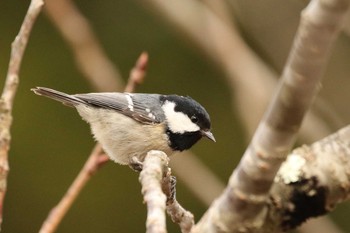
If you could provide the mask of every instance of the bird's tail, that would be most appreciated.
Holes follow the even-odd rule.
[[[72,107],[74,107],[79,104],[86,104],[85,101],[71,95],[61,92],[49,88],[41,87],[38,87],[30,89],[35,93],[35,94],[47,97],[63,103],[65,105]]]

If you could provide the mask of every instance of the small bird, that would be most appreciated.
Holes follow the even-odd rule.
[[[215,142],[215,138],[211,132],[211,124],[209,115],[205,109],[199,103],[187,96],[152,94],[108,92],[100,93],[75,94],[71,95],[48,88],[40,87],[31,89],[35,94],[44,96],[55,100],[61,102],[65,105],[76,108],[81,117],[90,124],[93,136],[101,145],[110,158],[117,163],[124,165],[128,165],[135,170],[142,170],[142,162],[149,150],[160,150],[170,155],[177,151],[181,151],[189,149],[200,139],[204,136]]]

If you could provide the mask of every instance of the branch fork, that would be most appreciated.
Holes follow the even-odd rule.
[[[175,194],[175,189],[176,181],[175,177],[171,176],[171,170],[168,166],[169,160],[168,156],[164,152],[153,150],[147,154],[143,163],[143,170],[141,171],[139,179],[142,186],[142,193],[144,197],[144,201],[146,202],[148,211],[146,225],[147,233],[161,233],[166,232],[165,210],[171,218],[173,222],[179,224],[182,233],[189,233],[194,223],[194,219],[193,214],[183,208],[176,199]]]

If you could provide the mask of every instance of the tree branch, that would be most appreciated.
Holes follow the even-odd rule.
[[[311,217],[315,217],[326,214],[335,208],[337,204],[349,199],[350,195],[350,161],[349,157],[350,153],[350,125],[335,133],[309,146],[305,145],[294,150],[290,154],[287,159],[282,165],[275,179],[269,195],[268,210],[268,217],[263,228],[273,229],[272,232],[283,231],[287,231],[296,227]]]
[[[192,228],[194,225],[194,218],[193,214],[185,209],[180,205],[176,199],[173,202],[169,203],[167,203],[166,208],[167,213],[171,218],[173,222],[179,224],[180,228],[182,233],[189,233]]]
[[[166,233],[166,220],[165,215],[166,201],[166,197],[162,190],[161,183],[163,176],[168,165],[168,156],[164,152],[158,151],[150,151],[146,156],[143,165],[143,169],[140,174],[139,179],[142,186],[142,193],[145,201],[147,205],[147,210],[146,233]]]
[[[193,232],[236,232],[244,230],[251,231],[259,229],[262,225],[267,212],[266,203],[273,180],[281,164],[284,160],[295,141],[296,135],[306,112],[315,96],[319,87],[319,82],[322,76],[323,70],[329,57],[330,50],[339,32],[342,21],[350,3],[344,0],[324,1],[313,0],[303,12],[301,21],[290,56],[285,67],[278,90],[242,159],[237,168],[230,178],[228,186],[222,195],[216,200],[197,225],[193,228]]]
[[[165,194],[167,198],[166,205],[166,209],[167,213],[171,218],[173,222],[178,224],[180,227],[182,233],[189,233],[194,224],[194,218],[193,214],[182,207],[176,199],[176,181],[175,177],[171,175],[171,170],[168,166],[167,168],[162,181],[162,189]]]
[[[30,34],[36,19],[39,14],[44,3],[42,0],[32,0],[30,4],[26,15],[22,24],[19,32],[12,44],[10,60],[4,88],[0,100],[0,228],[3,220],[3,208],[5,195],[7,188],[7,176],[9,171],[8,156],[8,152],[10,148],[11,135],[10,130],[12,123],[12,112],[13,104],[19,82],[19,72],[24,53],[29,39]]]
[[[103,151],[100,145],[96,143],[96,145],[88,159],[84,165],[82,169],[69,188],[66,193],[60,201],[50,212],[47,218],[44,222],[39,232],[40,233],[50,233],[55,231],[65,215],[68,211],[75,200],[83,188],[86,184],[97,171],[102,164],[106,163],[109,159],[107,155],[102,156]]]
[[[96,87],[97,90],[102,91],[109,91],[122,90],[123,82],[119,71],[113,63],[108,58],[93,31],[88,21],[71,0],[46,0],[46,4],[45,11],[54,24],[59,30],[65,40],[72,50],[78,68],[92,85]]]
[[[143,80],[144,82],[144,77],[145,77],[148,64],[148,53],[143,51],[137,60],[135,65],[131,70],[127,84],[124,90],[126,92],[134,92],[134,91],[136,88],[136,86],[142,84]]]

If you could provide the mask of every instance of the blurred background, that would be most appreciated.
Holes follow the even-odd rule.
[[[179,202],[199,220],[212,199],[219,194],[244,151],[269,99],[287,57],[299,20],[300,13],[308,1],[287,1],[269,0],[263,1],[243,0],[163,1],[159,0],[103,1],[91,1],[49,0],[34,26],[21,68],[19,89],[15,101],[10,158],[10,169],[4,214],[3,233],[37,232],[50,210],[61,198],[87,159],[95,143],[91,136],[88,125],[79,117],[75,110],[33,94],[29,89],[36,86],[49,87],[69,93],[82,93],[105,89],[122,91],[121,83],[126,81],[139,55],[145,50],[149,53],[149,62],[145,82],[137,88],[137,92],[189,95],[205,106],[212,118],[213,131],[218,143],[203,140],[192,149],[196,156],[179,154],[173,157],[175,175],[178,175],[177,197]],[[146,207],[143,203],[137,174],[126,167],[109,162],[90,181],[65,217],[57,232],[145,232]],[[350,96],[349,66],[350,48],[348,22],[336,44],[328,67],[326,68],[320,95],[300,134],[299,144],[313,142],[346,125],[350,118],[348,103]],[[18,0],[2,0],[0,4],[0,70],[3,84],[6,75],[10,52],[10,46],[18,32],[30,1]],[[350,232],[350,223],[347,217],[350,213],[350,205],[344,202],[330,216],[344,232]],[[202,176],[187,158],[193,158],[212,178]],[[179,232],[178,226],[168,221],[169,232]],[[90,29],[96,40],[90,40]],[[217,183],[214,188],[207,180]]]

